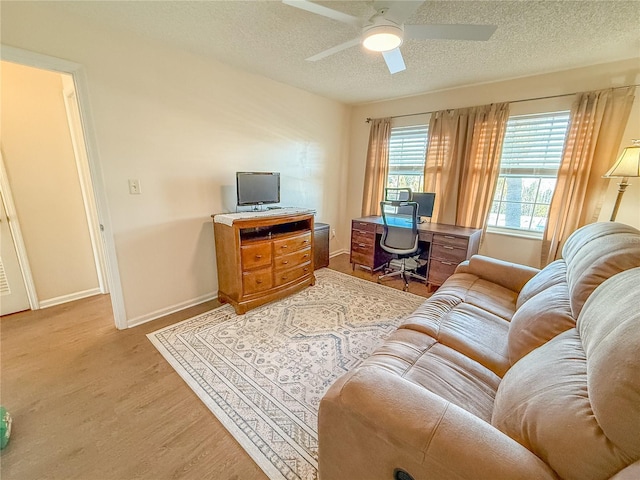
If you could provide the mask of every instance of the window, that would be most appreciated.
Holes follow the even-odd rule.
[[[428,132],[428,125],[414,125],[416,126],[394,127],[391,130],[389,150],[389,173],[387,183],[387,187],[394,188],[403,188],[407,187],[416,192],[421,192],[424,184],[424,168],[427,144]]]
[[[495,194],[488,220],[488,226],[516,230],[522,232],[542,233],[546,225],[550,204],[555,187],[569,121],[569,111],[542,114],[515,116],[510,117],[507,123],[501,159],[500,171]]]

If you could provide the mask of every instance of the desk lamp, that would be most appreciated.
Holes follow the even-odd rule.
[[[608,172],[602,178],[623,178],[618,185],[619,187],[617,196],[611,216],[610,221],[615,221],[622,196],[629,185],[628,181],[628,177],[640,177],[640,139],[632,140],[633,145],[625,148],[620,156]]]

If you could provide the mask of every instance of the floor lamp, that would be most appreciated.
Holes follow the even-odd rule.
[[[618,185],[619,187],[617,196],[610,220],[614,222],[616,217],[622,197],[628,185],[628,177],[640,177],[640,140],[633,140],[633,145],[625,148],[620,156],[608,172],[602,178],[623,178]]]

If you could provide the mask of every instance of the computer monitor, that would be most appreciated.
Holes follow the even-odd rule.
[[[410,188],[385,188],[385,201],[412,201],[412,192]]]
[[[418,203],[418,210],[417,215],[420,217],[426,217],[430,218],[433,216],[433,212],[435,199],[435,193],[425,192],[413,192],[412,197],[412,201]]]

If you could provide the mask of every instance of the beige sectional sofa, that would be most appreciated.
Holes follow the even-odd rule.
[[[609,222],[588,225],[575,232],[563,247],[563,258],[539,270],[476,255],[458,267],[456,273],[363,363],[334,383],[321,402],[319,414],[319,480],[498,479],[640,479],[640,231],[625,225]]]

